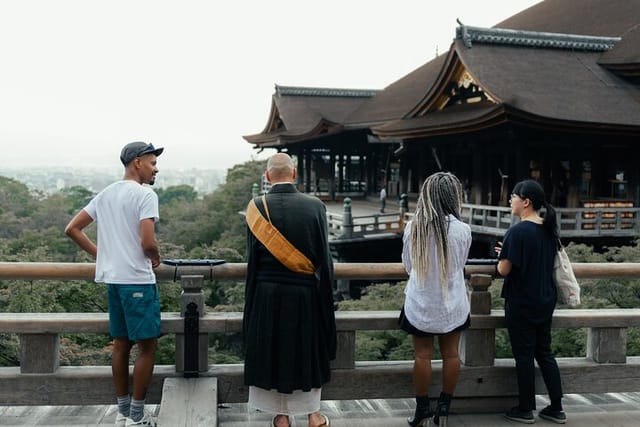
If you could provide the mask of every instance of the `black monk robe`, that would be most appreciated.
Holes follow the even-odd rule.
[[[336,357],[336,331],[333,300],[333,264],[329,248],[325,205],[317,198],[298,192],[292,183],[275,184],[266,196],[271,222],[288,240],[312,262],[316,269],[316,274],[310,275],[291,272],[282,264],[247,230],[247,271],[243,325],[243,336],[245,348],[244,384],[288,394],[296,390],[308,391],[320,387],[330,380],[329,362]],[[259,196],[255,201],[260,212],[267,218]]]

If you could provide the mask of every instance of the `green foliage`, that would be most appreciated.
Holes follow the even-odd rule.
[[[245,207],[251,196],[251,184],[259,181],[266,166],[265,162],[252,161],[230,168],[227,181],[214,193],[200,200],[191,186],[183,185],[158,190],[161,218],[156,227],[162,258],[221,258],[231,262],[241,262],[244,258],[246,233],[243,216],[239,214]],[[30,191],[26,185],[12,179],[0,177],[0,261],[21,262],[94,262],[92,258],[76,246],[64,233],[64,228],[73,215],[87,204],[95,194],[79,186],[64,189],[47,197]],[[0,281],[0,312],[106,312],[107,307],[105,286],[85,282],[63,281]],[[110,364],[110,337],[81,334],[61,336],[61,363],[65,365],[92,364]],[[244,283],[224,283],[214,282],[205,284],[206,292],[216,311],[242,311],[244,297]],[[241,360],[241,344],[239,336],[231,337],[217,337],[212,349],[212,360],[236,362]],[[181,287],[177,282],[159,283],[161,311],[176,312],[180,310]],[[16,335],[0,335],[0,366],[13,366],[18,364],[18,343]],[[159,342],[156,360],[158,364],[174,364],[175,342],[174,336],[162,336]],[[85,231],[95,241],[97,228],[93,223]]]
[[[390,331],[358,331],[356,334],[356,359],[368,361],[391,360],[413,360],[413,347],[410,335],[403,331],[399,330],[392,330]]]
[[[242,363],[243,359],[242,342],[241,334],[226,334],[218,333],[216,334],[210,334],[209,341],[209,363],[222,364],[226,363],[231,364],[238,363]]]
[[[400,282],[395,284],[384,283],[371,285],[364,289],[359,300],[347,300],[338,302],[338,310],[344,311],[355,310],[371,311],[380,310],[399,310],[402,306],[404,302],[404,289],[406,282]]]
[[[389,331],[357,331],[356,336],[356,360],[402,360],[413,359],[413,349],[410,336],[403,331],[397,330]],[[359,300],[347,300],[338,302],[338,311],[359,311],[398,310],[402,307],[404,299],[404,291],[405,281],[395,284],[385,283],[369,285],[363,292]]]
[[[266,161],[250,161],[227,170],[226,182],[213,193],[200,198],[191,186],[181,185],[158,190],[161,218],[156,227],[162,258],[218,258],[233,262],[244,262],[247,227],[241,214],[251,197],[252,184],[259,183],[266,166]],[[93,262],[92,258],[78,248],[62,231],[72,215],[87,204],[95,194],[78,185],[47,196],[30,191],[25,184],[0,176],[0,261],[23,262]],[[107,308],[105,286],[83,281],[0,281],[0,312],[105,312]],[[620,279],[581,279],[583,308],[621,308],[640,307],[640,280]],[[361,331],[356,334],[357,360],[410,360],[414,357],[411,336],[399,330],[383,331]],[[69,365],[110,363],[111,341],[107,335],[77,334],[61,336],[61,363]],[[381,283],[364,288],[361,299],[338,302],[338,310],[399,310],[403,303],[405,282],[395,284]],[[565,248],[573,262],[640,262],[640,240],[625,247],[609,247],[599,251],[588,245],[571,243]],[[242,312],[244,301],[244,282],[205,281],[205,296],[209,312]],[[211,363],[241,363],[243,355],[241,335],[237,334],[210,334],[209,359]],[[553,350],[557,356],[585,356],[586,329],[570,330],[553,330]],[[165,312],[179,312],[181,288],[177,282],[159,282],[161,310]],[[0,334],[0,366],[18,365],[18,341],[15,335]],[[156,359],[158,364],[174,364],[175,340],[173,335],[160,337]],[[507,331],[499,328],[496,332],[496,357],[512,358]],[[628,328],[628,356],[640,355],[640,328]],[[500,296],[502,279],[495,280],[491,288],[493,309],[503,309],[503,300]],[[96,228],[94,224],[84,230],[95,240]],[[434,357],[440,357],[436,343]]]
[[[189,203],[195,201],[197,197],[197,193],[191,186],[187,185],[178,185],[176,186],[172,186],[165,188],[160,188],[156,190],[160,204],[179,203]]]
[[[245,252],[246,227],[243,216],[238,213],[244,210],[251,197],[251,184],[259,181],[266,167],[265,161],[252,161],[235,166],[228,170],[226,182],[213,192],[198,200],[187,186],[172,187],[164,192],[159,192],[161,217],[157,227],[158,237],[161,242],[169,242],[184,249],[181,258],[196,258],[213,257],[236,261],[242,260]],[[216,255],[202,255],[207,253]]]
[[[87,205],[94,195],[93,192],[80,186],[72,186],[72,187],[61,189],[60,194],[65,201],[65,205],[67,208],[67,213],[72,214],[72,215]],[[53,197],[57,195],[51,196]]]

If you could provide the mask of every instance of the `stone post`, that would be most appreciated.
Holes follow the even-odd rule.
[[[401,230],[404,230],[404,228],[406,224],[405,220],[406,218],[406,214],[408,211],[408,196],[405,192],[400,195],[400,203],[399,201],[400,209],[400,216],[399,225]]]
[[[493,366],[495,357],[495,329],[473,329],[473,322],[472,327],[463,332],[460,345],[460,357],[463,364],[467,366]],[[491,314],[491,295],[488,289],[492,282],[492,276],[484,274],[472,274],[469,281],[469,285],[471,289],[470,297],[471,313],[472,317],[479,315],[487,315]]]
[[[627,333],[627,328],[597,328],[588,328],[587,345],[586,355],[588,359],[592,360],[597,363],[626,363]]]
[[[203,280],[203,275],[182,275],[180,279],[183,290],[181,297],[181,318],[190,313],[185,320],[185,329],[191,329],[193,325],[192,313],[197,312],[200,318],[205,313],[204,294],[202,290]],[[176,371],[185,373],[185,365],[190,365],[186,361],[191,361],[195,360],[198,372],[204,372],[208,371],[208,333],[198,333],[197,344],[195,349],[190,349],[189,354],[185,354],[185,333],[177,333],[175,341],[176,349],[175,355]],[[192,352],[197,351],[197,357]]]
[[[20,345],[19,349],[20,359],[20,371],[22,374],[33,373],[52,373],[56,372],[59,366],[59,334],[20,334],[19,339]]]
[[[351,238],[353,235],[353,227],[354,229],[353,221],[351,204],[351,200],[349,197],[345,197],[343,204],[343,231],[341,237],[344,238]]]
[[[340,239],[345,239],[353,237],[353,223],[351,205],[351,200],[349,197],[345,197],[343,204],[343,213],[342,228],[341,232]],[[338,295],[342,295],[343,298],[347,299],[351,299],[350,292],[350,280],[346,279],[336,279],[336,290]]]

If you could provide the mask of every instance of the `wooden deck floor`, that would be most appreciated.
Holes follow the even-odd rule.
[[[564,402],[569,425],[588,427],[602,426],[607,427],[638,427],[640,423],[640,393],[611,393],[602,395],[567,395]],[[72,406],[0,407],[0,426],[113,426],[117,408],[113,406]],[[332,427],[406,427],[406,416],[412,414],[414,402],[410,399],[383,400],[322,401],[322,411],[330,417]],[[271,417],[267,414],[254,412],[249,414],[246,404],[220,405],[218,412],[220,427],[266,427]],[[450,416],[450,425],[464,427],[487,427],[514,426],[519,424],[504,419],[501,414],[454,414]],[[551,426],[556,424],[536,418],[536,426]],[[296,417],[297,427],[306,427],[306,420],[302,417]],[[538,399],[538,407],[542,408],[548,403],[541,395]],[[147,408],[154,411],[159,409],[157,405],[151,405]]]

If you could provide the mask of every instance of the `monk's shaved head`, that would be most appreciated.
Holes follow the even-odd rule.
[[[285,153],[276,153],[270,157],[267,163],[267,177],[271,183],[284,182],[293,182],[295,175],[295,166],[291,157]]]

